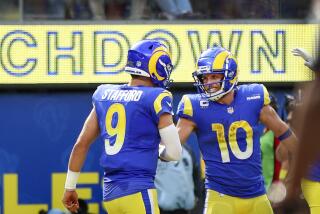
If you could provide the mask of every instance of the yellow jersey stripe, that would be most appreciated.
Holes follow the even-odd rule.
[[[185,95],[184,95],[182,99],[184,104],[183,114],[184,112],[184,114],[189,116],[192,117],[193,115],[193,110],[191,102],[189,97]]]
[[[270,102],[270,97],[268,91],[264,85],[263,85],[264,99],[264,105],[269,105],[271,101]]]
[[[165,91],[160,94],[158,96],[155,100],[154,103],[154,109],[157,115],[162,109],[162,100],[166,97],[170,97],[171,101],[172,99],[172,94],[169,92],[167,91]]]

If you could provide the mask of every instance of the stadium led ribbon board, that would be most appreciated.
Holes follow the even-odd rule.
[[[220,45],[230,50],[236,56],[240,68],[239,77],[240,82],[294,82],[312,80],[312,73],[304,67],[303,60],[291,54],[291,48],[300,47],[312,53],[318,26],[314,24],[186,24],[169,25],[163,24],[151,25],[145,25],[2,25],[0,29],[0,84],[39,84],[62,83],[118,83],[127,82],[131,76],[123,72],[129,47],[136,42],[142,39],[159,39],[168,46],[172,54],[175,72],[171,75],[175,82],[193,82],[192,73],[195,69],[195,62],[200,53],[209,47]]]

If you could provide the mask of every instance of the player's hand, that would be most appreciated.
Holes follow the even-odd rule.
[[[277,203],[273,204],[273,208],[275,213],[281,214],[294,213],[299,213],[297,212],[300,208],[301,210],[301,200],[299,196],[298,191],[297,189],[293,190],[289,188],[288,190],[287,188],[287,193],[284,199],[284,200],[279,203]]]
[[[312,56],[305,50],[301,48],[295,48],[292,50],[292,54],[295,56],[298,56],[303,58],[305,62],[304,65],[308,67],[309,68],[314,71],[314,60]]]
[[[63,202],[63,204],[70,212],[74,212],[77,213],[78,208],[79,210],[78,196],[76,191],[74,190],[65,190],[62,202]]]
[[[285,198],[287,193],[286,188],[286,187],[281,181],[277,181],[272,183],[267,193],[268,198],[272,204],[276,204],[282,202]]]
[[[276,207],[278,210],[278,211],[282,210],[282,212],[276,212],[279,213],[293,213],[294,210],[298,210],[300,205],[299,206],[299,201],[301,201],[300,197],[301,193],[301,190],[300,185],[295,185],[292,183],[292,179],[288,176],[287,176],[284,183],[285,185],[286,193],[284,198],[285,199],[279,202],[281,203],[276,203],[275,209]]]

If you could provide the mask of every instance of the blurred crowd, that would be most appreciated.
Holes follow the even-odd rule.
[[[205,0],[201,1],[193,0],[0,0],[0,20],[62,20],[66,19],[70,20],[176,20],[195,20],[199,19],[203,20],[210,19],[302,19],[306,17],[309,10],[310,0],[303,1],[295,0],[258,0],[254,1],[246,0]]]

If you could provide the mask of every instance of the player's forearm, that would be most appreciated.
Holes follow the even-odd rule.
[[[281,141],[281,146],[283,146],[287,149],[288,153],[287,152],[288,158],[287,157],[289,165],[289,166],[291,165],[292,167],[292,163],[296,158],[296,152],[298,144],[298,142],[296,137],[293,132],[290,136],[285,139]]]
[[[293,179],[294,175],[295,177],[294,167],[297,154],[297,148],[298,144],[296,136],[292,133],[289,137],[281,141],[281,144],[285,146],[287,148],[288,152],[288,164],[289,166],[287,175],[285,180],[289,188],[294,188],[297,186],[299,186],[299,181],[297,184]]]
[[[291,154],[290,152],[288,155],[288,163],[289,167],[288,167],[286,176],[284,180],[285,185],[287,190],[287,197],[294,197],[292,198],[298,197],[298,195],[300,191],[300,187],[301,177],[299,176],[297,176],[297,167],[296,163],[297,159],[297,154],[295,153]],[[299,179],[296,178],[299,177]]]
[[[179,136],[179,137],[181,144],[185,144],[187,141],[190,135],[193,131],[195,128],[195,124],[191,121],[184,118],[180,118],[177,124],[177,128]]]
[[[76,189],[77,182],[80,175],[80,172],[84,162],[89,148],[87,145],[79,143],[76,143],[73,148],[72,152],[70,156],[68,168],[68,171],[65,184],[65,189],[69,191],[72,191]]]
[[[285,146],[286,145],[279,144],[279,145],[276,150],[276,157],[275,157],[278,161],[283,162],[287,160],[288,158],[288,151]]]
[[[187,133],[183,131],[182,128],[183,127],[178,127],[177,126],[178,130],[179,137],[181,144],[185,144],[187,141],[189,137],[190,136],[184,133]]]
[[[176,128],[173,123],[172,125],[166,127],[159,130],[160,135],[161,139],[162,142],[165,147],[161,152],[160,154],[160,158],[161,158],[168,161],[176,161],[180,159],[181,158],[182,150],[182,149],[178,133],[177,128]]]
[[[281,140],[282,139],[279,139],[281,143],[281,146],[285,146],[285,147],[288,151],[289,157],[290,155],[292,159],[293,156],[295,156],[298,144],[298,140],[294,133],[293,132],[290,136],[285,139]]]
[[[89,146],[84,144],[78,143],[76,143],[73,148],[72,152],[70,156],[69,163],[69,167],[68,165],[69,170],[71,170],[75,172],[80,172],[86,158],[88,150],[89,150]]]

